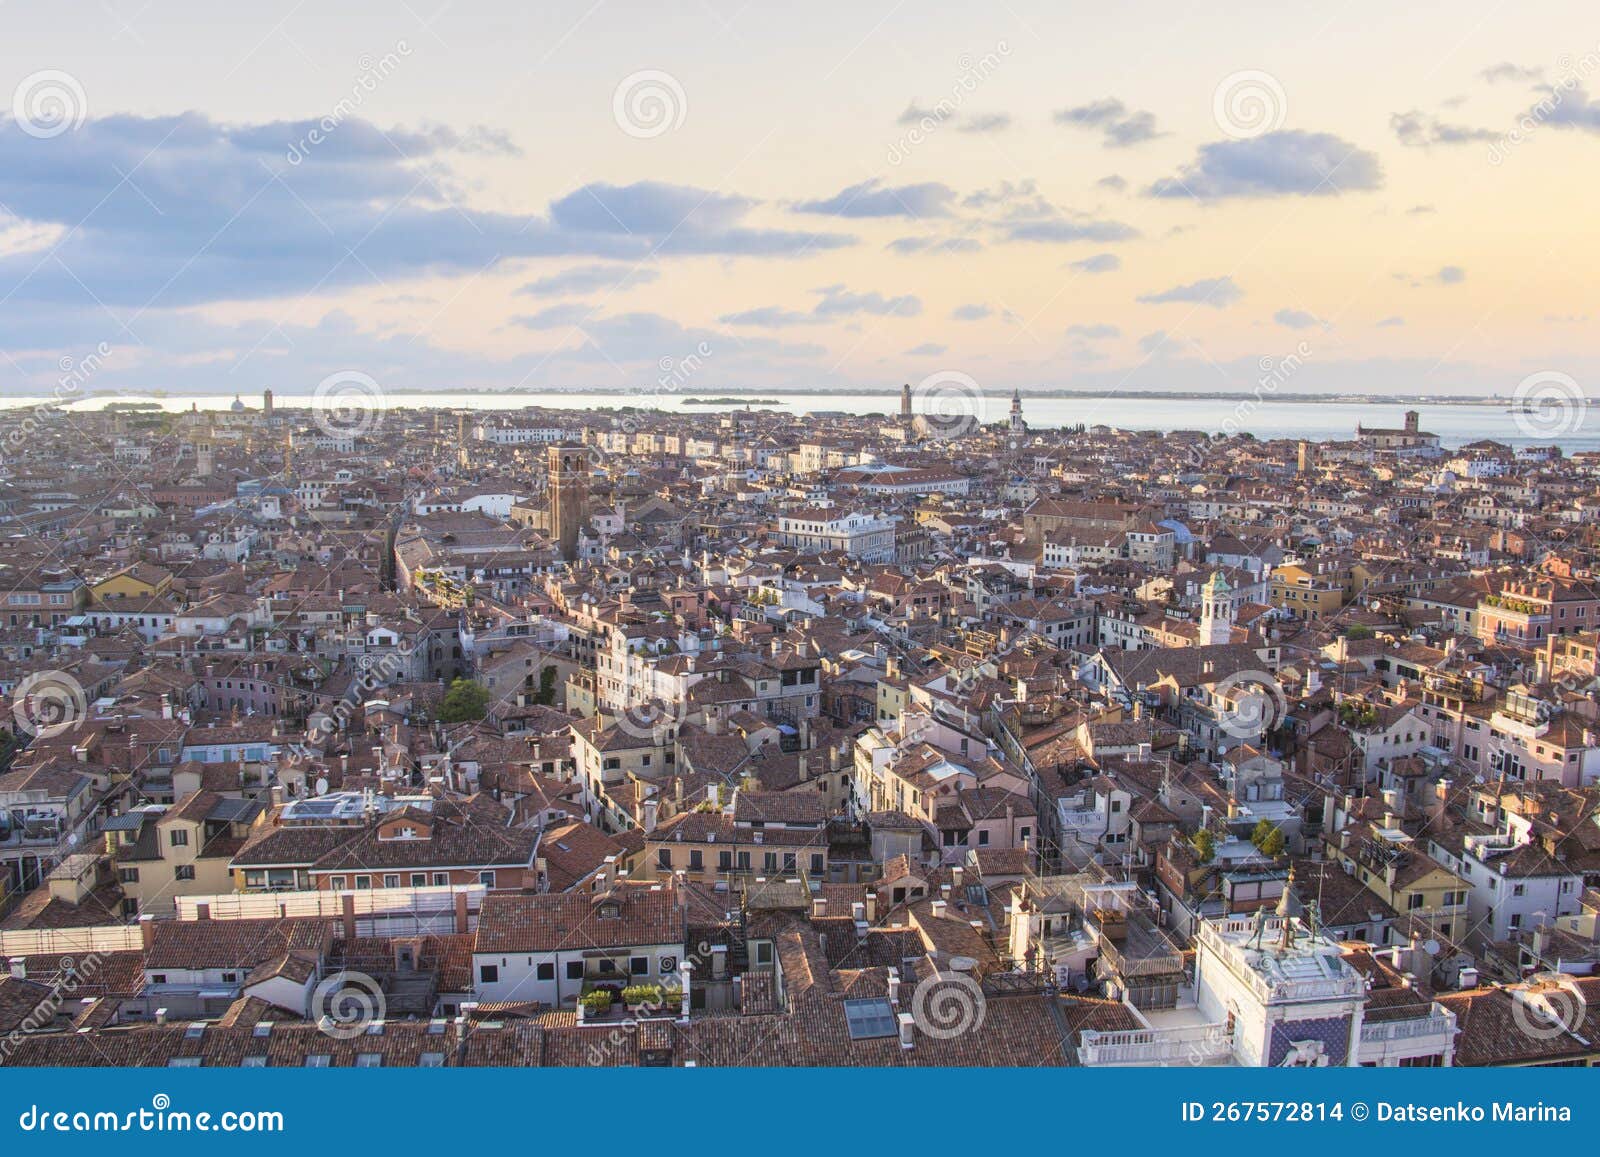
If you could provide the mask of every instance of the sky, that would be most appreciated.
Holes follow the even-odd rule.
[[[265,0],[248,6],[166,0],[6,4],[0,54],[0,397],[47,397],[64,389],[310,395],[329,374],[359,372],[388,389],[620,389],[631,390],[889,389],[937,375],[963,374],[984,389],[1251,391],[1276,367],[1275,393],[1512,394],[1529,375],[1564,374],[1586,389],[1597,377],[1595,182],[1600,172],[1600,11],[1591,2],[1311,3],[922,3],[820,0],[803,6],[699,0],[473,3],[466,0]]]

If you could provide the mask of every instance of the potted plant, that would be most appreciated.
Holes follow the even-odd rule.
[[[661,985],[647,983],[627,986],[623,991],[621,998],[630,1011],[638,1011],[642,1008],[653,1008],[661,1006],[664,994]]]
[[[610,1011],[613,1001],[612,994],[607,990],[596,989],[581,995],[578,1000],[578,1004],[586,1013],[588,1018],[592,1019],[603,1016]]]

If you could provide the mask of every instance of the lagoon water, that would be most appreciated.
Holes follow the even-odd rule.
[[[1398,428],[1408,407],[1421,411],[1423,429],[1438,434],[1446,448],[1489,437],[1512,445],[1558,443],[1565,451],[1600,450],[1600,411],[1569,414],[1561,430],[1533,438],[1523,431],[1506,404],[1422,403],[1411,405],[1354,401],[1287,402],[1273,399],[1150,397],[1130,393],[1110,396],[1023,397],[1024,416],[1034,428],[1087,424],[1139,430],[1237,430],[1261,438],[1350,439],[1358,424]],[[532,406],[596,413],[633,406],[687,414],[716,414],[734,406],[684,405],[689,392],[395,392],[385,398],[387,407],[440,408],[512,411]],[[750,391],[748,395],[783,403],[769,408],[789,413],[839,412],[861,415],[898,413],[899,393],[786,393],[769,390]],[[131,394],[102,394],[72,403],[73,408],[97,409],[116,402],[154,401],[164,410],[227,409],[235,400],[233,395],[151,397]],[[992,394],[982,398],[983,422],[1003,421],[1009,410],[1010,395]],[[275,393],[275,405],[284,409],[312,405],[312,396]],[[0,399],[0,407],[37,405],[44,399]],[[703,398],[737,397],[733,390],[702,390]],[[246,406],[259,407],[260,397],[246,397]]]

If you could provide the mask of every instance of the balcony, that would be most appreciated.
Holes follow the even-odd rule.
[[[1232,1056],[1232,1043],[1225,1024],[1217,1023],[1166,1029],[1125,1030],[1112,1032],[1083,1031],[1080,1038],[1079,1059],[1084,1066],[1147,1066],[1185,1064],[1196,1065],[1222,1063]]]
[[[1427,1016],[1362,1024],[1358,1049],[1358,1061],[1368,1064],[1380,1064],[1412,1057],[1444,1054],[1450,1049],[1457,1029],[1456,1015],[1437,1004],[1433,1004]]]

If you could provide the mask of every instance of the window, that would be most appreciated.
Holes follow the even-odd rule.
[[[355,886],[357,890],[371,890],[371,877],[366,875],[359,875],[355,877]]]
[[[119,880],[123,883],[137,883],[139,880],[139,870],[136,868],[124,868],[119,870]]]
[[[495,873],[493,870],[479,871],[478,877],[479,883],[484,886],[491,889],[495,888]]]
[[[481,965],[479,970],[481,983],[496,983],[498,980],[498,966],[492,965]]]
[[[647,976],[649,973],[649,958],[642,956],[635,956],[630,958],[629,964],[630,974],[636,976]]]
[[[410,873],[410,886],[414,888],[420,888],[426,886],[427,881],[427,877],[426,873],[418,872]]]
[[[175,1068],[182,1067],[201,1067],[202,1062],[202,1058],[198,1057],[176,1057],[168,1059],[167,1066]]]
[[[169,846],[174,847],[181,847],[188,846],[189,842],[189,832],[185,829],[174,829],[169,834]]]
[[[718,869],[725,872],[731,870],[732,864],[732,854],[725,850],[718,853]]]
[[[433,882],[434,886],[448,886],[450,883],[448,873],[442,872],[437,872],[433,874]]]
[[[763,870],[769,873],[776,872],[778,868],[778,854],[774,852],[766,852],[763,856]]]
[[[307,1056],[303,1067],[321,1068],[330,1067],[331,1061],[331,1056],[327,1054],[315,1054]]]
[[[193,865],[175,865],[175,879],[179,881],[191,881],[195,879],[195,871]]]
[[[342,892],[345,888],[344,876],[328,876],[328,887],[332,888],[335,892]]]
[[[382,1054],[378,1053],[359,1053],[356,1059],[356,1067],[382,1067]]]
[[[769,941],[764,941],[756,944],[756,959],[758,964],[771,964],[773,960],[773,944]]]
[[[822,873],[822,852],[811,852],[811,874],[819,877]]]
[[[659,870],[671,871],[673,867],[672,854],[670,848],[662,848],[658,850],[657,866]]]
[[[421,1054],[419,1063],[420,1067],[443,1067],[444,1055],[442,1052],[425,1052]]]
[[[985,847],[989,845],[990,839],[990,832],[986,829],[980,829],[978,832],[978,846]]]
[[[392,873],[383,875],[383,886],[386,888],[398,888],[400,885],[400,878],[399,874]]]
[[[701,850],[697,849],[692,849],[689,854],[689,869],[693,871],[699,871],[703,869],[703,854]]]
[[[565,972],[567,980],[582,980],[584,973],[583,963],[580,961],[569,961],[566,966]]]
[[[267,1057],[263,1055],[243,1057],[240,1063],[241,1067],[267,1067]]]
[[[543,962],[537,965],[536,972],[537,979],[541,981],[553,981],[555,978],[555,966],[553,962]]]
[[[848,1033],[852,1040],[872,1039],[895,1036],[898,1030],[898,1023],[894,1010],[886,999],[860,999],[844,1001]]]

